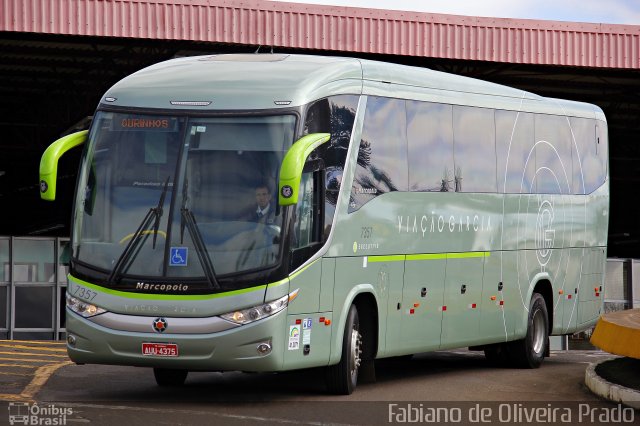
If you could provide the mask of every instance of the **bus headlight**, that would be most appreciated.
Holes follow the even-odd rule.
[[[273,301],[260,305],[249,308],[228,313],[220,315],[221,318],[239,324],[247,324],[273,315],[283,310],[298,294],[299,289],[296,290],[287,295]]]
[[[67,294],[66,297],[66,305],[74,312],[86,318],[101,314],[106,312],[106,310],[97,306],[81,300]]]

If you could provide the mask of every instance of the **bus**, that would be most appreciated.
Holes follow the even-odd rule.
[[[482,351],[496,364],[536,369],[549,354],[549,335],[567,335],[593,326],[602,311],[609,209],[607,122],[601,109],[591,104],[546,98],[514,88],[422,68],[354,58],[273,54],[222,54],[173,59],[150,66],[119,81],[102,96],[89,129],[60,138],[43,153],[40,168],[42,198],[55,200],[57,162],[64,152],[84,144],[72,216],[71,257],[66,296],[67,352],[77,364],[112,364],[152,368],[158,386],[182,386],[189,371],[275,372],[318,367],[326,368],[328,392],[350,395],[359,381],[375,375],[374,360],[463,347]]]

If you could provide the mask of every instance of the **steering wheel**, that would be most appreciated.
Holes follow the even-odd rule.
[[[153,234],[159,235],[163,237],[166,241],[167,236],[166,232],[161,230],[156,231],[152,230],[145,230],[140,233],[140,236],[144,235]],[[133,237],[135,233],[130,233],[122,238],[119,242],[119,244],[123,244],[129,240]]]

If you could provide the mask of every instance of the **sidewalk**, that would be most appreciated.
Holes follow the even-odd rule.
[[[603,314],[598,322],[591,339],[591,343],[603,350],[621,356],[615,358],[590,364],[585,373],[585,384],[593,393],[611,401],[624,404],[640,410],[640,308]]]

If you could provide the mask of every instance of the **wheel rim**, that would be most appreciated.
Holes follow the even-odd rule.
[[[352,377],[356,375],[359,367],[361,363],[362,343],[362,337],[358,330],[354,327],[352,330],[351,335],[350,372]]]
[[[546,340],[545,335],[545,322],[544,317],[542,311],[538,309],[534,314],[532,324],[533,329],[532,332],[532,340],[533,350],[536,354],[540,354],[542,351]]]

